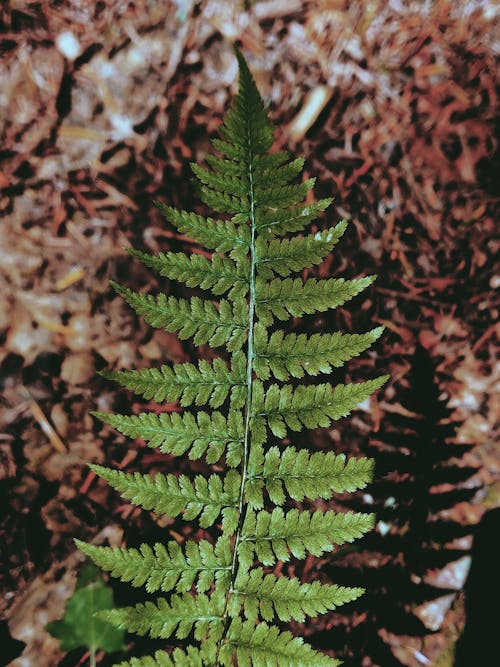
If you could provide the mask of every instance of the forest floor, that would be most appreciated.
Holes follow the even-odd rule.
[[[62,616],[83,561],[72,538],[133,545],[169,533],[182,541],[193,528],[136,511],[87,471],[86,462],[106,463],[124,470],[185,470],[185,464],[162,456],[105,428],[90,415],[90,410],[136,412],[145,405],[95,374],[99,370],[150,366],[193,359],[197,348],[164,331],[152,331],[109,289],[109,278],[136,288],[166,288],[123,251],[129,245],[155,252],[172,248],[190,253],[194,246],[165,223],[152,203],[156,198],[181,208],[203,210],[192,194],[190,161],[201,162],[237,88],[237,67],[231,43],[239,43],[277,128],[276,145],[306,158],[305,177],[316,176],[315,196],[336,198],[317,228],[347,216],[352,222],[337,250],[311,275],[348,277],[376,273],[379,279],[365,295],[329,317],[307,319],[308,330],[360,332],[381,323],[387,330],[374,347],[333,378],[370,377],[378,370],[392,374],[388,387],[350,419],[309,435],[308,445],[356,454],[382,447],[385,425],[411,418],[412,371],[422,358],[432,369],[429,410],[454,425],[452,467],[464,471],[436,484],[428,493],[450,493],[448,507],[425,516],[463,527],[460,538],[427,542],[455,555],[420,574],[398,541],[372,541],[370,550],[341,555],[333,569],[382,571],[388,579],[378,582],[378,607],[370,593],[357,607],[312,620],[304,630],[310,642],[345,660],[346,667],[452,666],[455,644],[468,618],[467,577],[475,568],[472,540],[483,514],[500,506],[500,452],[496,443],[500,410],[500,373],[496,358],[498,335],[498,176],[500,171],[498,97],[499,16],[494,1],[439,0],[426,2],[268,0],[247,5],[229,0],[151,2],[14,1],[0,7],[0,390],[0,554],[0,663],[14,667],[76,667],[89,659],[84,649],[64,653],[44,626]],[[376,536],[402,537],[410,524],[398,520],[398,509],[411,506],[405,473],[388,472],[397,490],[383,501],[393,506],[396,519],[379,521]],[[430,589],[398,606],[398,567],[414,585],[426,584]],[[307,561],[301,574],[312,579],[328,572],[328,562]],[[118,604],[126,600],[130,587],[112,582]],[[376,486],[358,499],[366,505],[379,503]],[[111,657],[98,654],[99,665],[111,665]],[[139,655],[145,644],[137,641],[132,647]],[[380,609],[395,609],[389,619]]]

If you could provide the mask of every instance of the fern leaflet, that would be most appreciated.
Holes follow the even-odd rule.
[[[109,424],[128,437],[144,439],[150,447],[157,447],[161,452],[180,456],[189,450],[189,457],[194,460],[200,458],[205,452],[208,463],[217,463],[226,449],[228,450],[228,463],[234,467],[240,463],[243,437],[243,422],[241,413],[234,410],[229,412],[227,418],[219,412],[208,413],[198,412],[196,417],[188,411],[181,415],[177,413],[169,414],[142,413],[136,416],[131,416],[108,413],[93,412],[92,414],[104,422]]]
[[[100,567],[122,581],[131,582],[134,587],[144,586],[150,594],[159,590],[166,592],[173,590],[177,592],[188,592],[195,583],[197,592],[206,592],[214,582],[227,585],[229,581],[231,557],[230,541],[225,537],[221,537],[214,546],[204,539],[199,542],[187,541],[184,551],[177,542],[171,541],[166,544],[156,543],[153,548],[146,544],[142,544],[140,549],[96,546],[76,540],[77,546]]]
[[[360,596],[365,590],[361,588],[352,588],[321,584],[317,580],[311,583],[303,584],[297,579],[290,579],[286,577],[277,578],[272,574],[264,574],[263,568],[256,568],[248,572],[242,571],[236,579],[234,604],[238,608],[242,605],[245,616],[251,620],[261,617],[267,621],[271,621],[276,617],[283,621],[297,620],[301,622],[305,621],[306,616],[317,616],[353,600]]]
[[[179,639],[185,639],[194,629],[194,637],[199,640],[203,639],[209,629],[215,633],[222,631],[222,615],[224,598],[217,589],[210,597],[205,594],[190,595],[192,594],[172,595],[168,601],[164,598],[159,598],[154,602],[139,603],[133,607],[125,607],[99,612],[99,616],[104,620],[118,627],[140,635],[148,634],[154,638],[168,638],[174,634]]]
[[[316,452],[311,454],[306,450],[297,450],[293,447],[288,447],[281,452],[278,447],[271,447],[264,453],[263,448],[255,447],[249,460],[248,481],[246,488],[246,499],[250,507],[260,509],[264,507],[264,491],[267,491],[270,501],[277,505],[284,505],[288,496],[299,503],[305,499],[331,498],[332,492],[339,493],[350,492],[364,487],[372,478],[374,465],[372,459],[362,458],[350,458],[346,460],[345,455],[336,455],[331,452]]]
[[[234,408],[241,408],[244,404],[246,396],[246,386],[245,379],[246,359],[242,351],[233,355],[231,368],[220,358],[216,358],[211,364],[205,360],[200,360],[197,367],[190,363],[176,364],[172,367],[164,365],[159,369],[142,369],[138,371],[105,371],[100,374],[108,379],[113,380],[147,399],[152,399],[157,402],[168,401],[179,401],[182,407],[186,407],[194,404],[198,406],[208,404],[214,408],[220,407],[231,392],[231,401]]]
[[[120,662],[116,667],[203,667],[208,664],[208,656],[206,647],[202,650],[189,645],[186,651],[177,648],[170,654],[165,651],[161,650],[155,652],[154,656],[146,656],[139,658],[133,658],[129,661]]]

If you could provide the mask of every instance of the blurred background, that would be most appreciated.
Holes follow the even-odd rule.
[[[494,358],[498,332],[498,226],[499,192],[498,106],[499,6],[492,0],[362,0],[172,1],[10,1],[0,7],[0,549],[0,663],[14,667],[74,666],[89,663],[84,647],[66,653],[44,627],[62,616],[83,562],[72,541],[74,537],[108,545],[203,535],[192,526],[139,512],[94,478],[84,463],[102,462],[128,470],[189,470],[185,462],[162,456],[105,428],[88,414],[90,410],[136,412],[145,405],[95,374],[100,369],[136,368],[192,359],[203,351],[169,333],[149,329],[107,286],[110,278],[142,290],[188,293],[182,286],[157,279],[122,250],[130,245],[152,252],[169,249],[192,252],[193,244],[166,223],[152,203],[155,198],[181,208],[204,212],[193,187],[189,161],[201,162],[237,88],[237,66],[232,44],[240,45],[277,128],[276,146],[306,158],[305,177],[317,176],[316,197],[335,196],[334,204],[315,224],[318,230],[346,216],[352,221],[338,250],[310,275],[352,277],[376,272],[378,281],[344,310],[300,322],[300,331],[365,331],[378,322],[387,330],[372,350],[334,374],[333,380],[373,377],[379,371],[392,373],[389,386],[347,420],[308,434],[302,445],[376,457],[376,482],[358,497],[336,499],[334,504],[376,511],[380,522],[365,543],[327,559],[309,559],[288,571],[303,578],[366,586],[368,595],[334,613],[292,627],[314,645],[345,661],[346,667],[466,666],[495,640],[495,618],[485,614],[483,600],[499,588],[495,540],[499,530],[500,454],[498,450],[499,370]],[[147,643],[129,639],[128,654],[96,655],[100,666],[145,651]],[[115,600],[123,604],[140,593],[113,580]]]

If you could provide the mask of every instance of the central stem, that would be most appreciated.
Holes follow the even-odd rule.
[[[231,579],[226,597],[223,615],[226,624],[225,633],[229,628],[228,607],[231,596],[235,592],[234,587],[238,569],[238,546],[241,540],[241,535],[244,519],[244,499],[251,440],[251,429],[250,431],[253,375],[254,339],[255,300],[255,274],[256,270],[255,253],[255,203],[253,177],[253,165],[249,122],[247,120],[247,170],[249,194],[249,208],[248,215],[251,233],[250,246],[250,268],[248,314],[248,329],[246,382],[247,392],[245,408],[243,451],[241,470],[241,481],[238,501],[239,519],[234,540],[231,570]],[[223,637],[218,644],[215,665],[219,664],[218,660]]]

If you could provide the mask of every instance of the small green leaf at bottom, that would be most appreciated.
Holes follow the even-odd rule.
[[[80,647],[85,647],[92,652],[101,649],[107,652],[113,652],[125,649],[124,636],[124,631],[116,628],[94,616],[95,612],[115,608],[112,589],[104,583],[97,569],[87,564],[80,574],[74,594],[67,601],[63,619],[49,623],[46,627],[47,631],[59,641],[62,650],[67,651]]]

